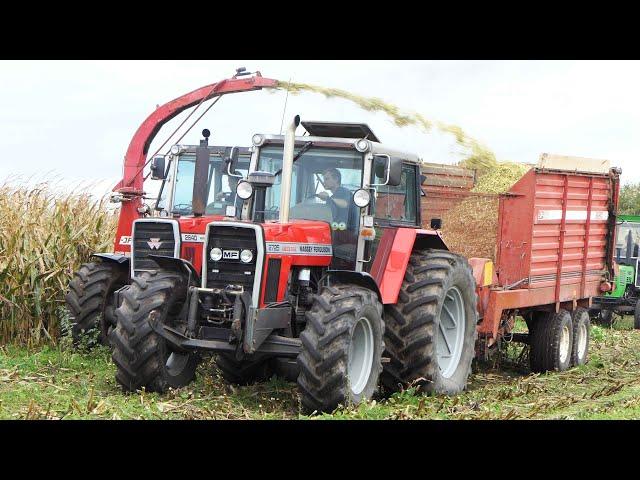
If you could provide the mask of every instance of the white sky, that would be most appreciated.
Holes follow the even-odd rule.
[[[0,183],[8,177],[55,179],[62,188],[75,188],[80,184],[97,183],[97,189],[108,190],[120,179],[124,154],[137,127],[157,106],[192,90],[233,75],[236,67],[245,66],[249,71],[260,70],[265,77],[344,89],[361,95],[378,97],[405,110],[417,111],[427,118],[457,125],[496,152],[498,159],[534,163],[542,152],[607,159],[623,169],[622,182],[640,181],[640,143],[640,61],[304,61],[228,60],[222,61],[0,61],[0,144],[4,153],[0,161]],[[460,159],[452,139],[440,134],[425,134],[413,127],[397,128],[384,114],[367,112],[346,101],[309,93],[289,97],[286,120],[299,113],[302,119],[365,122],[383,142],[421,156],[427,162],[454,163]],[[221,99],[181,143],[196,144],[204,127],[212,131],[211,144],[248,146],[253,133],[279,133],[286,93],[261,91],[227,96]],[[184,114],[165,125],[152,145],[151,154],[180,122]]]

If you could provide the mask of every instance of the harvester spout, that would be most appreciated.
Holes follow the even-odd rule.
[[[293,163],[295,143],[295,131],[300,122],[300,118],[297,114],[288,126],[285,135],[283,153],[283,160],[281,176],[281,189],[280,208],[279,223],[288,223],[289,219],[292,174],[293,170]]]

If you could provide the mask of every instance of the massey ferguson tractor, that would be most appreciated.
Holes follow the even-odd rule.
[[[157,108],[140,126],[131,141],[124,160],[124,177],[115,187],[111,200],[121,205],[113,252],[93,254],[94,261],[81,265],[71,281],[65,299],[74,341],[78,342],[85,333],[97,330],[101,344],[108,344],[108,334],[115,325],[115,292],[129,284],[131,276],[148,268],[148,261],[144,260],[145,253],[152,252],[163,255],[182,255],[192,263],[200,264],[201,251],[196,227],[182,225],[180,240],[171,237],[171,246],[161,231],[155,232],[154,222],[148,219],[159,217],[179,217],[192,213],[192,197],[196,146],[172,145],[166,156],[151,155],[150,162],[146,161],[151,143],[164,124],[185,110],[194,107],[191,116],[206,100],[219,98],[225,94],[257,90],[275,85],[275,81],[261,77],[260,73],[248,78],[240,78],[250,74],[239,68],[234,77],[193,91]],[[235,185],[240,177],[247,174],[250,154],[248,148],[217,146],[209,146],[209,170],[207,180],[206,212],[209,218],[224,218],[227,207],[235,207]],[[153,181],[161,181],[157,198],[149,197],[143,190],[144,181],[150,176]],[[232,160],[236,165],[236,174],[229,175],[228,166]],[[150,208],[143,200],[154,200],[154,208]],[[150,163],[150,171],[144,176],[144,168]],[[133,221],[141,220],[133,230]]]
[[[464,389],[474,355],[478,319],[476,285],[468,260],[449,252],[437,231],[420,227],[420,160],[414,155],[384,147],[366,125],[319,122],[301,123],[310,136],[294,136],[300,119],[296,118],[284,135],[255,135],[248,177],[237,184],[237,195],[243,202],[238,215],[211,221],[204,211],[209,157],[205,144],[197,148],[193,194],[193,215],[176,219],[135,220],[134,242],[148,242],[140,224],[169,242],[168,251],[176,248],[185,224],[201,238],[202,264],[196,265],[183,258],[149,253],[144,259],[158,266],[135,274],[130,287],[118,292],[117,327],[111,334],[118,381],[127,390],[161,391],[186,385],[193,379],[201,352],[216,353],[218,366],[228,380],[245,383],[277,373],[298,379],[303,407],[308,411],[332,410],[339,404],[355,404],[372,397],[380,381],[392,391],[416,379],[426,379],[428,391],[455,393]],[[133,261],[139,257],[134,243]]]

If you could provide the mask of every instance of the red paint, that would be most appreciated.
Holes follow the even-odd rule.
[[[167,122],[183,111],[198,104],[201,100],[215,97],[223,94],[257,90],[267,87],[275,87],[278,81],[262,77],[258,72],[255,77],[247,78],[228,79],[200,88],[173,100],[157,108],[139,127],[131,141],[125,157],[123,178],[112,190],[126,195],[129,199],[122,203],[114,246],[114,251],[125,252],[130,252],[130,246],[119,245],[121,236],[130,236],[133,221],[142,217],[137,208],[142,207],[143,183],[143,171],[149,146],[162,126]]]
[[[292,222],[283,224],[277,223],[268,223],[262,224],[265,242],[286,242],[308,244],[331,245],[331,234],[329,225],[325,222],[305,220],[296,220]],[[260,306],[264,307],[264,300],[267,266],[270,258],[281,259],[281,267],[277,297],[277,301],[284,301],[290,272],[294,266],[314,266],[325,267],[329,266],[332,260],[332,255],[294,255],[265,253],[265,257],[262,276],[262,291],[260,297]]]
[[[385,270],[392,248],[397,228],[389,227],[391,228],[382,228],[383,232],[378,245],[372,265],[370,274],[374,279],[377,285],[381,284]]]
[[[405,273],[413,248],[418,230],[410,228],[398,228],[395,235],[381,281],[378,285],[381,293],[383,304],[395,304],[404,278]]]

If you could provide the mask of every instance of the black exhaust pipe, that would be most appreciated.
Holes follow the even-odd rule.
[[[192,201],[192,210],[194,216],[202,216],[205,212],[208,193],[207,189],[209,177],[209,163],[210,155],[208,147],[208,140],[210,133],[209,129],[204,129],[202,134],[205,138],[200,141],[200,146],[196,148],[196,157],[194,173],[194,181]]]

